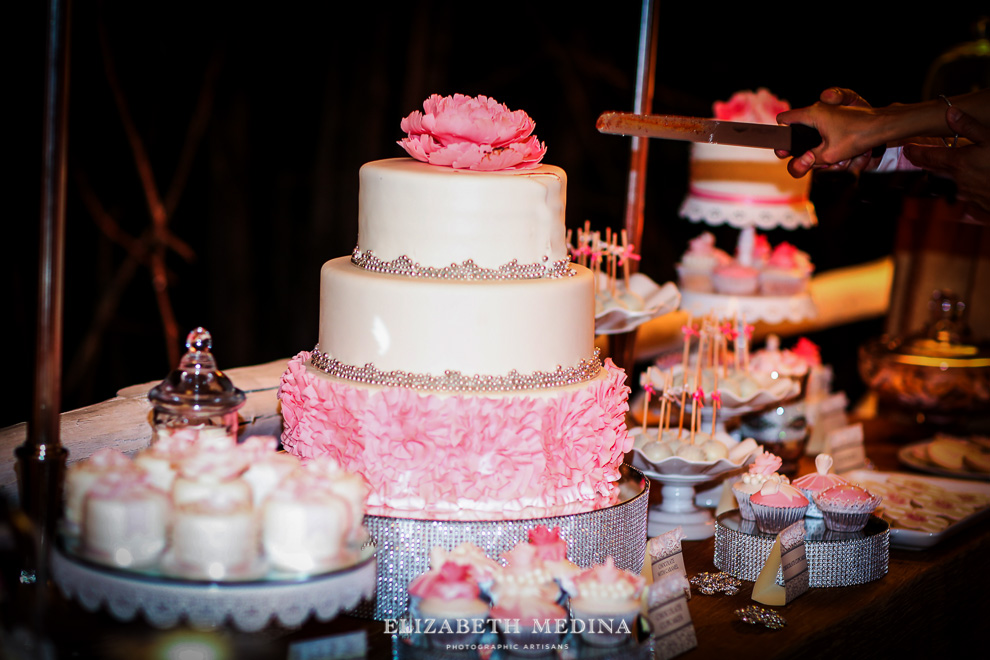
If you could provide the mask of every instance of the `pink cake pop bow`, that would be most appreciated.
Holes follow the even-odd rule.
[[[634,247],[631,243],[622,248],[622,250],[618,253],[619,265],[624,265],[627,260],[640,260],[642,257],[634,252]]]
[[[705,399],[703,389],[699,386],[692,395],[692,399],[697,402],[700,402],[703,406]]]
[[[700,336],[699,331],[692,326],[688,324],[682,326],[681,330],[683,334],[687,337],[694,336]]]
[[[647,395],[652,396],[656,394],[656,390],[650,382],[647,382],[644,386],[644,390]]]
[[[711,396],[714,408],[717,409],[721,408],[721,396],[719,390],[714,390]]]

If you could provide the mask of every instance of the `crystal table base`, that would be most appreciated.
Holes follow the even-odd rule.
[[[455,520],[429,520],[371,515],[366,516],[365,525],[377,548],[378,578],[376,598],[372,601],[364,603],[355,611],[357,615],[380,620],[399,618],[406,612],[408,601],[407,587],[413,578],[429,569],[429,551],[438,545],[449,550],[465,542],[473,543],[495,559],[526,538],[530,529],[540,524],[550,528],[559,527],[561,537],[569,543],[569,559],[583,568],[600,563],[611,555],[619,568],[640,573],[645,558],[649,481],[635,468],[623,464],[620,484],[620,500],[617,504],[595,511],[541,518],[483,521]]]
[[[806,532],[805,542],[809,573],[809,586],[813,588],[850,586],[880,579],[887,574],[889,559],[889,524],[872,516],[864,530],[856,533],[839,533],[828,531],[820,519],[805,518]],[[760,532],[752,521],[743,520],[736,509],[722,514],[716,519],[714,564],[719,569],[740,579],[755,582],[769,555],[776,536]],[[778,584],[782,580],[778,571]]]

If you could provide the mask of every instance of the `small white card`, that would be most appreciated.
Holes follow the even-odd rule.
[[[676,573],[670,573],[650,586],[647,593],[647,616],[652,627],[654,642],[654,659],[664,660],[673,658],[694,649],[698,644],[685,593],[690,587],[686,577]]]
[[[766,605],[779,606],[786,605],[807,591],[809,587],[809,575],[804,538],[805,529],[803,519],[788,527],[778,534],[766,563],[754,583],[752,599]],[[777,583],[778,572],[783,580],[783,586]]]
[[[849,402],[845,392],[836,392],[819,401],[813,403],[809,402],[806,406],[806,417],[811,428],[811,432],[806,450],[806,454],[813,455],[824,452],[825,440],[829,433],[848,424],[847,410]]]
[[[683,557],[681,541],[684,537],[683,529],[679,526],[674,529],[652,538],[648,541],[647,548],[648,561],[650,561],[652,582],[657,583],[670,574],[676,574],[686,578],[686,570]],[[687,591],[687,597],[690,598],[690,587]]]
[[[826,437],[824,452],[832,456],[834,473],[840,474],[854,470],[865,468],[867,464],[864,443],[863,427],[860,422],[831,431]]]

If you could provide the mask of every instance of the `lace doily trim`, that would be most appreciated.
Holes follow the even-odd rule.
[[[459,392],[465,391],[480,392],[505,392],[521,390],[539,390],[576,384],[592,380],[597,376],[602,368],[600,350],[596,348],[592,357],[568,368],[560,366],[553,372],[536,372],[524,375],[514,370],[503,376],[483,375],[465,375],[458,371],[450,370],[440,376],[413,373],[397,370],[388,372],[380,370],[370,363],[361,367],[345,364],[320,351],[318,345],[313,352],[310,362],[313,367],[331,376],[371,385],[398,387],[424,391]]]
[[[441,268],[420,265],[404,255],[390,261],[384,261],[375,256],[372,250],[362,251],[356,246],[352,253],[351,261],[359,267],[373,272],[412,277],[452,280],[501,280],[554,278],[575,276],[575,272],[570,266],[570,257],[548,264],[541,263],[519,264],[516,259],[495,269],[478,266],[472,259]]]

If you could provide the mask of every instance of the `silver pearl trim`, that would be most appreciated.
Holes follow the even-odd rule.
[[[390,261],[380,260],[370,249],[363,252],[356,246],[352,252],[351,261],[355,265],[371,272],[411,277],[451,280],[494,281],[520,279],[533,279],[570,277],[576,274],[570,266],[570,257],[548,264],[544,263],[520,264],[515,260],[494,269],[479,266],[469,259],[459,264],[454,263],[449,266],[441,268],[420,265],[404,255]]]

